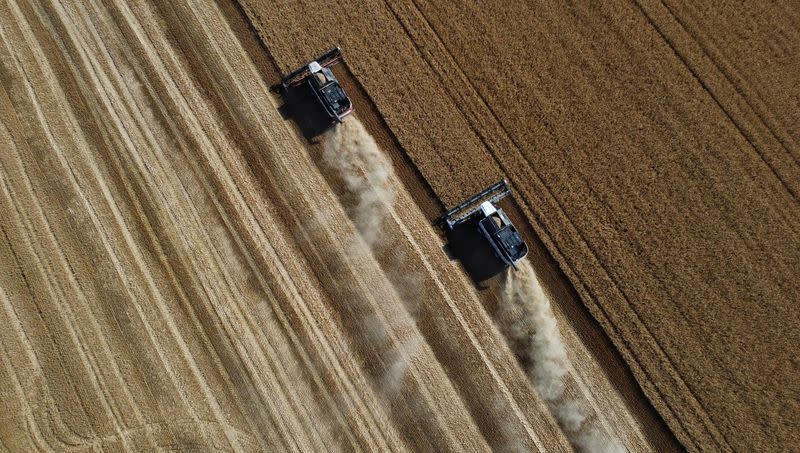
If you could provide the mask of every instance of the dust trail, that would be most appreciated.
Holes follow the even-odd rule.
[[[343,181],[352,200],[345,204],[362,239],[378,254],[392,247],[383,241],[383,223],[390,215],[388,208],[393,205],[396,197],[396,189],[392,183],[394,170],[392,164],[359,120],[352,116],[324,135],[323,162],[337,173]],[[410,362],[422,345],[418,335],[391,347],[386,356],[385,371],[378,386],[389,396],[399,394]],[[416,288],[413,282],[422,278],[402,266],[402,257],[395,256],[389,263],[391,270],[409,280],[398,286],[404,308],[411,316],[411,323],[415,325],[413,317],[418,301],[416,294],[410,294],[403,288]],[[365,322],[370,329],[384,329],[367,318]],[[374,332],[377,338],[385,336],[385,332]],[[410,319],[398,313],[397,319]],[[399,328],[404,328],[400,320]]]
[[[564,399],[564,378],[570,367],[569,359],[548,298],[545,294],[529,262],[525,260],[519,264],[519,271],[507,271],[501,294],[501,305],[498,315],[498,323],[511,344],[533,383],[534,387],[546,403],[573,445],[583,451],[590,452],[621,452],[626,450],[618,440],[598,427],[589,417],[580,402]]]
[[[381,237],[381,231],[384,218],[389,215],[385,207],[393,204],[397,193],[391,183],[394,168],[372,137],[357,119],[351,117],[325,135],[323,159],[325,164],[336,170],[343,179],[349,192],[356,196],[356,203],[350,210],[359,233],[370,246],[376,245]]]

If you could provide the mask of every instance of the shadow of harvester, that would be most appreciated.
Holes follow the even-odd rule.
[[[466,223],[456,227],[452,230],[446,232],[447,244],[444,248],[447,255],[452,259],[458,260],[462,265],[476,286],[481,289],[486,288],[484,282],[501,273],[508,267],[503,261],[498,258],[490,245],[473,224]]]
[[[278,109],[284,120],[294,121],[301,133],[308,142],[313,144],[318,142],[317,138],[335,124],[321,107],[320,102],[314,94],[308,84],[302,84],[281,90],[281,94],[283,101],[283,105]]]

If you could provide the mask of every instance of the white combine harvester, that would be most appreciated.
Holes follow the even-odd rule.
[[[469,268],[481,267],[483,271],[475,272],[471,269],[472,276],[479,276],[478,280],[482,280],[498,273],[510,266],[516,269],[516,264],[528,254],[528,248],[518,231],[503,210],[495,204],[511,193],[506,180],[501,180],[460,204],[443,215],[438,221],[448,236],[450,251]]]
[[[330,50],[283,77],[280,82],[272,86],[270,91],[279,92],[287,104],[291,104],[297,110],[303,110],[302,114],[295,112],[295,118],[300,121],[312,121],[325,124],[314,125],[314,135],[318,134],[338,123],[342,122],[344,118],[353,112],[353,105],[330,68],[343,60],[339,46]],[[318,121],[318,117],[322,117],[322,121]]]

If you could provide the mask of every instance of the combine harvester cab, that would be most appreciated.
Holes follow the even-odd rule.
[[[334,125],[342,122],[344,118],[353,112],[353,105],[330,68],[343,60],[339,46],[335,47],[283,77],[280,82],[272,86],[270,91],[279,92],[283,98],[284,104],[281,110],[285,118],[290,117],[296,122],[305,137],[310,141]]]
[[[452,257],[461,261],[476,283],[486,280],[510,267],[516,268],[516,264],[528,254],[528,247],[506,213],[495,204],[511,193],[506,181],[502,180],[462,203],[442,216],[438,222],[444,228],[448,241],[448,248]]]

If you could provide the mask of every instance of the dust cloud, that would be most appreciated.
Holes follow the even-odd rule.
[[[520,264],[518,272],[508,271],[501,294],[503,303],[500,308],[499,316],[506,331],[506,335],[515,344],[518,354],[526,365],[526,370],[540,395],[547,401],[553,401],[561,397],[564,391],[563,376],[568,372],[569,360],[547,297],[538,283],[530,265],[525,261]]]
[[[580,402],[564,398],[564,377],[570,368],[569,358],[548,298],[541,287],[529,262],[521,261],[518,272],[508,270],[501,292],[501,306],[498,313],[498,323],[511,344],[533,383],[534,387],[546,403],[573,445],[582,451],[609,453],[626,451],[622,444],[609,433],[607,434],[591,421]]]
[[[362,239],[375,253],[384,254],[394,248],[391,239],[384,234],[384,224],[391,215],[390,209],[393,205],[396,197],[396,188],[393,184],[394,172],[392,164],[360,121],[352,115],[324,135],[323,163],[335,172],[344,182],[347,192],[352,198],[351,202],[344,204]],[[408,313],[392,313],[389,322],[393,327],[402,330],[416,330],[413,317],[419,300],[406,288],[415,288],[414,282],[423,278],[404,266],[402,256],[388,254],[391,258],[386,263],[388,273],[401,276],[405,280],[394,284],[404,306],[395,308]],[[379,383],[381,390],[390,395],[398,394],[402,389],[402,384],[411,361],[421,346],[421,339],[417,335],[390,347],[386,354],[385,371]],[[386,338],[385,327],[369,319],[365,320],[376,338]],[[403,326],[410,322],[412,326]]]
[[[377,245],[382,237],[382,226],[388,213],[386,207],[392,205],[397,194],[391,183],[394,168],[372,137],[355,117],[350,117],[327,133],[324,139],[323,162],[338,172],[344,181],[349,192],[356,196],[357,201],[350,209],[353,220],[363,239],[371,246]]]

